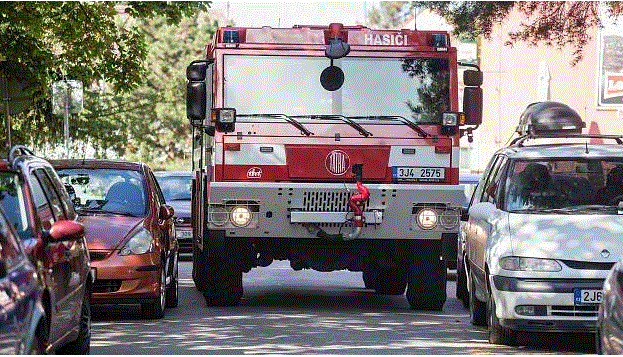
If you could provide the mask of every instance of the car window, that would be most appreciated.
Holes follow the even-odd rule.
[[[154,183],[155,191],[156,191],[156,195],[160,205],[164,204],[166,201],[162,191],[160,185],[158,181],[153,174],[153,172],[149,171],[149,174],[151,179]]]
[[[41,185],[45,194],[48,199],[51,208],[53,213],[56,220],[62,220],[66,219],[66,216],[62,206],[61,200],[52,183],[50,179],[45,172],[43,168],[34,170],[34,174]]]
[[[54,170],[50,167],[46,167],[45,170],[56,191],[59,197],[64,211],[67,219],[74,219],[75,215],[73,205],[66,189],[61,182],[58,176]]]
[[[501,156],[498,156],[493,166],[489,175],[486,183],[483,188],[482,194],[480,200],[482,202],[486,202],[495,203],[495,196],[500,184],[499,178],[501,174],[503,165],[505,162],[505,157]]]
[[[497,156],[493,156],[483,174],[483,178],[482,179],[477,186],[471,201],[470,206],[476,203],[480,202],[483,195],[483,190],[487,185],[492,176],[492,168],[497,162],[500,156],[496,155]]]
[[[8,219],[10,223],[15,229],[20,234],[28,229],[28,221],[22,186],[20,182],[18,174],[13,172],[0,172],[0,205],[3,207]]]
[[[164,198],[167,202],[177,200],[191,200],[192,182],[192,177],[189,175],[172,175],[168,176],[163,176],[157,177],[158,183],[162,191]]]
[[[51,229],[52,224],[55,222],[50,203],[47,198],[42,187],[38,180],[35,176],[29,176],[29,186],[37,215],[39,218],[44,229]]]
[[[4,218],[0,216],[0,257],[11,267],[17,264],[21,261],[21,250],[18,242],[9,227],[8,222]]]

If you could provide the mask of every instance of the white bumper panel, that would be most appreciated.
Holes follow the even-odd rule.
[[[316,237],[305,225],[314,224],[330,234],[349,233],[352,228],[348,220],[352,217],[352,211],[347,205],[348,198],[358,192],[354,183],[283,183],[261,182],[212,182],[209,188],[211,205],[231,206],[233,202],[253,202],[258,208],[250,228],[234,228],[229,225],[223,226],[210,225],[210,229],[224,229],[227,236],[237,237],[310,238]],[[443,228],[440,224],[430,230],[422,230],[415,222],[414,206],[423,205],[436,208],[443,207],[455,209],[461,206],[463,191],[457,185],[364,184],[370,191],[370,197],[364,207],[366,221],[359,239],[441,239],[441,234],[447,232],[458,233],[458,224],[450,229]],[[450,211],[438,210],[448,216]],[[460,214],[458,209],[451,214]]]

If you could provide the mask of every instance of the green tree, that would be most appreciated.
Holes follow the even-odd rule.
[[[143,81],[147,73],[146,62],[149,43],[140,25],[142,20],[163,16],[168,25],[178,24],[185,17],[194,15],[208,7],[210,2],[110,2],[106,1],[86,2],[36,2],[0,2],[0,71],[17,79],[25,85],[25,91],[33,97],[35,105],[30,112],[16,117],[13,123],[14,142],[39,144],[59,142],[62,138],[61,119],[50,115],[49,100],[52,82],[61,79],[75,79],[83,81],[87,88],[100,81],[105,81],[113,93],[129,92]],[[105,130],[108,123],[97,123],[96,129],[100,130],[99,124],[103,124]]]
[[[393,28],[401,28],[401,26],[407,19],[410,13],[408,3],[403,1],[380,1],[377,8],[375,5],[368,13],[368,22],[371,27],[388,29]]]
[[[513,41],[524,41],[532,45],[543,44],[560,48],[571,45],[574,49],[572,64],[577,63],[582,57],[584,47],[590,39],[588,30],[601,25],[599,14],[600,2],[592,1],[540,1],[518,2],[478,1],[414,1],[408,7],[424,7],[436,12],[446,19],[454,28],[455,35],[464,36],[474,39],[480,36],[489,38],[495,26],[505,21],[511,11],[517,11],[524,15],[524,19],[519,28],[509,32],[510,41],[506,43],[511,46]],[[615,1],[603,2],[609,16],[618,16],[623,14],[623,3]]]

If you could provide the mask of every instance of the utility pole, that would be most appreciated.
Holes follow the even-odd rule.
[[[69,157],[70,152],[69,147],[69,113],[81,113],[83,106],[83,87],[81,81],[73,80],[63,80],[52,83],[52,104],[53,114],[58,115],[63,115],[64,122],[63,120],[65,154]]]

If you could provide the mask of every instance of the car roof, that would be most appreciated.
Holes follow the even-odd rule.
[[[192,176],[192,172],[190,171],[154,171],[154,175],[157,177],[177,176]]]
[[[102,168],[119,169],[142,170],[146,165],[142,163],[133,162],[122,160],[98,159],[65,159],[61,160],[51,160],[50,162],[55,169],[74,168],[81,168],[98,169]]]
[[[507,156],[512,159],[527,159],[580,157],[583,158],[599,158],[603,157],[614,158],[623,158],[623,145],[617,145],[581,144],[546,144],[541,145],[511,146],[500,150],[497,152]]]

